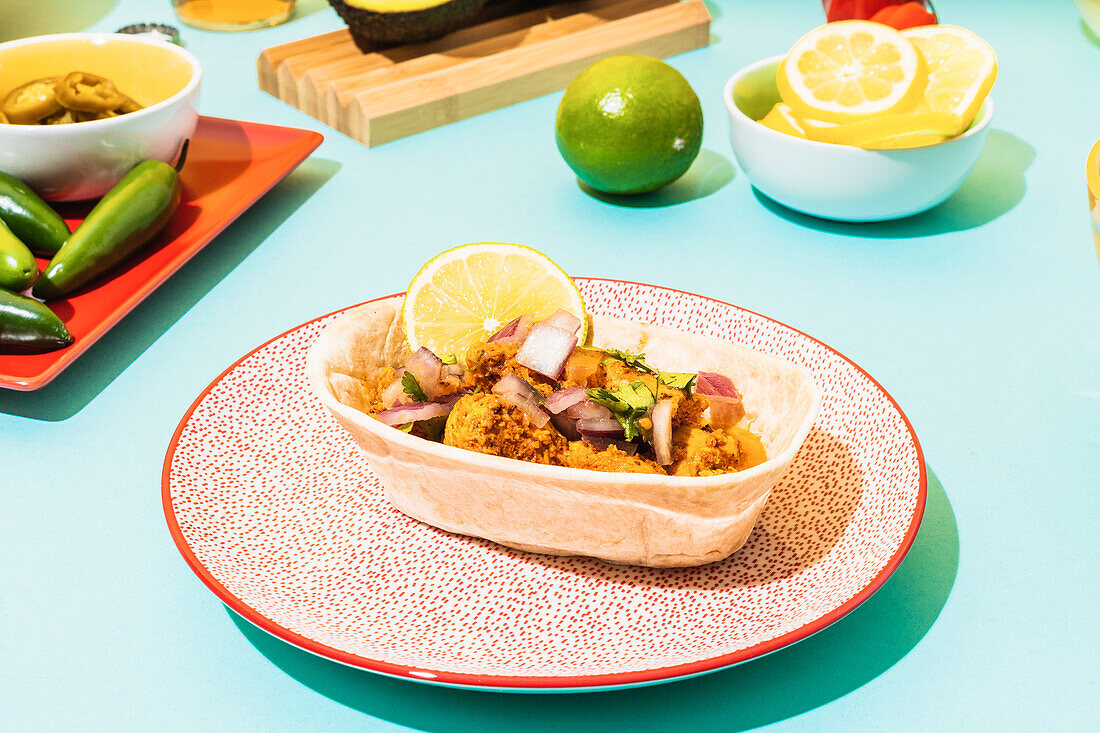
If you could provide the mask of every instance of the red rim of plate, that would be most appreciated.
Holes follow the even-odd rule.
[[[771,653],[815,634],[844,617],[873,595],[893,574],[910,549],[921,524],[927,499],[927,476],[923,452],[911,423],[892,396],[868,373],[841,353],[813,337],[776,320],[720,300],[677,289],[609,278],[577,278],[586,280],[638,285],[696,297],[741,310],[787,328],[819,344],[852,366],[878,388],[899,414],[914,445],[919,466],[919,491],[911,523],[897,550],[879,573],[862,589],[838,607],[795,630],[736,652],[693,662],[639,671],[579,676],[494,676],[421,669],[366,658],[319,643],[283,627],[251,608],[220,584],[192,552],[176,520],[171,501],[170,470],[178,441],[192,414],[218,383],[244,361],[266,346],[303,327],[358,306],[401,295],[397,293],[376,298],[323,315],[289,329],[251,350],[223,371],[198,396],[181,419],[169,444],[162,472],[162,499],[167,523],[175,544],[192,570],[215,595],[233,611],[264,631],[303,650],[345,665],[411,681],[440,685],[499,690],[536,691],[599,689],[660,683],[721,670]]]

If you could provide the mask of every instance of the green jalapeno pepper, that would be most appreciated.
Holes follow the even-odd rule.
[[[68,227],[62,218],[26,184],[13,176],[0,172],[0,221],[4,222],[16,237],[35,252],[51,255],[57,252],[71,234]]]
[[[0,219],[0,288],[16,292],[22,292],[31,286],[38,274],[38,267],[34,256],[24,243],[20,241]]]
[[[116,266],[153,239],[170,221],[179,203],[181,190],[178,173],[168,164],[158,161],[146,161],[139,164],[105,195],[56,254],[34,285],[33,295],[45,299],[57,298],[68,294]]]
[[[30,298],[0,290],[0,353],[41,353],[66,347],[73,342],[73,338],[59,317],[43,304]]]
[[[121,106],[126,99],[125,95],[121,94],[110,80],[85,72],[75,71],[69,73],[58,82],[55,88],[57,99],[64,108],[78,111],[98,113],[113,110]]]
[[[7,94],[0,105],[0,109],[12,124],[32,124],[62,109],[55,92],[57,77],[36,80],[18,87]]]

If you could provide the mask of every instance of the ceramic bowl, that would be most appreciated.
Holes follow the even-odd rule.
[[[1100,259],[1100,139],[1091,149],[1087,159],[1086,170],[1090,220],[1098,259]]]
[[[905,217],[930,209],[950,197],[966,179],[979,158],[993,113],[993,100],[987,99],[974,123],[963,134],[939,144],[898,150],[871,150],[806,140],[769,129],[757,122],[781,99],[776,84],[776,70],[783,57],[778,55],[747,66],[732,76],[723,88],[730,122],[730,139],[737,161],[753,186],[768,197],[791,209],[823,218],[848,221],[878,221]]]
[[[26,125],[0,124],[0,170],[23,180],[46,199],[62,201],[94,198],[103,195],[137,163],[150,158],[176,164],[186,140],[193,134],[199,116],[195,106],[202,76],[199,62],[190,52],[172,44],[117,34],[75,33],[33,37],[0,44],[0,98],[26,82],[80,70],[110,79],[122,91],[145,108],[109,119],[61,125]]]

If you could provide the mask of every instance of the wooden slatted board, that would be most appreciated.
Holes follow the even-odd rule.
[[[487,6],[475,24],[432,42],[378,48],[364,53],[355,44],[346,28],[264,50],[257,62],[260,88],[370,147],[564,88],[580,71],[598,59],[614,53],[640,53],[664,58],[709,44],[710,16],[702,0],[584,0],[533,7],[531,0],[508,0]]]

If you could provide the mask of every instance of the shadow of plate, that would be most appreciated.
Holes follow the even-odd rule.
[[[708,149],[702,149],[690,168],[679,179],[651,193],[634,195],[609,194],[594,189],[578,179],[577,184],[587,195],[604,203],[622,207],[635,208],[659,208],[677,205],[712,195],[728,184],[734,179],[736,169],[728,159]]]
[[[475,731],[490,733],[573,731],[578,733],[631,730],[740,731],[791,718],[845,696],[881,675],[909,653],[931,628],[945,604],[957,574],[959,555],[958,529],[948,496],[930,468],[928,499],[924,520],[910,552],[894,574],[875,595],[842,619],[808,639],[767,656],[736,667],[669,684],[609,692],[559,695],[510,695],[467,691],[414,683],[344,666],[301,650],[270,635],[225,609],[242,634],[262,655],[300,683],[329,699],[375,718],[423,731]]]
[[[762,205],[778,216],[800,226],[828,233],[867,238],[914,238],[970,229],[988,223],[1008,212],[1021,201],[1026,190],[1024,173],[1034,160],[1035,150],[1020,138],[1001,130],[991,130],[973,171],[957,192],[941,204],[925,212],[901,219],[878,222],[855,223],[822,219],[790,209],[753,188],[753,193]]]
[[[97,342],[53,381],[39,390],[30,392],[0,391],[0,412],[45,421],[60,421],[74,416],[132,363],[182,316],[237,266],[342,167],[336,162],[312,157],[307,159],[251,207]]]

